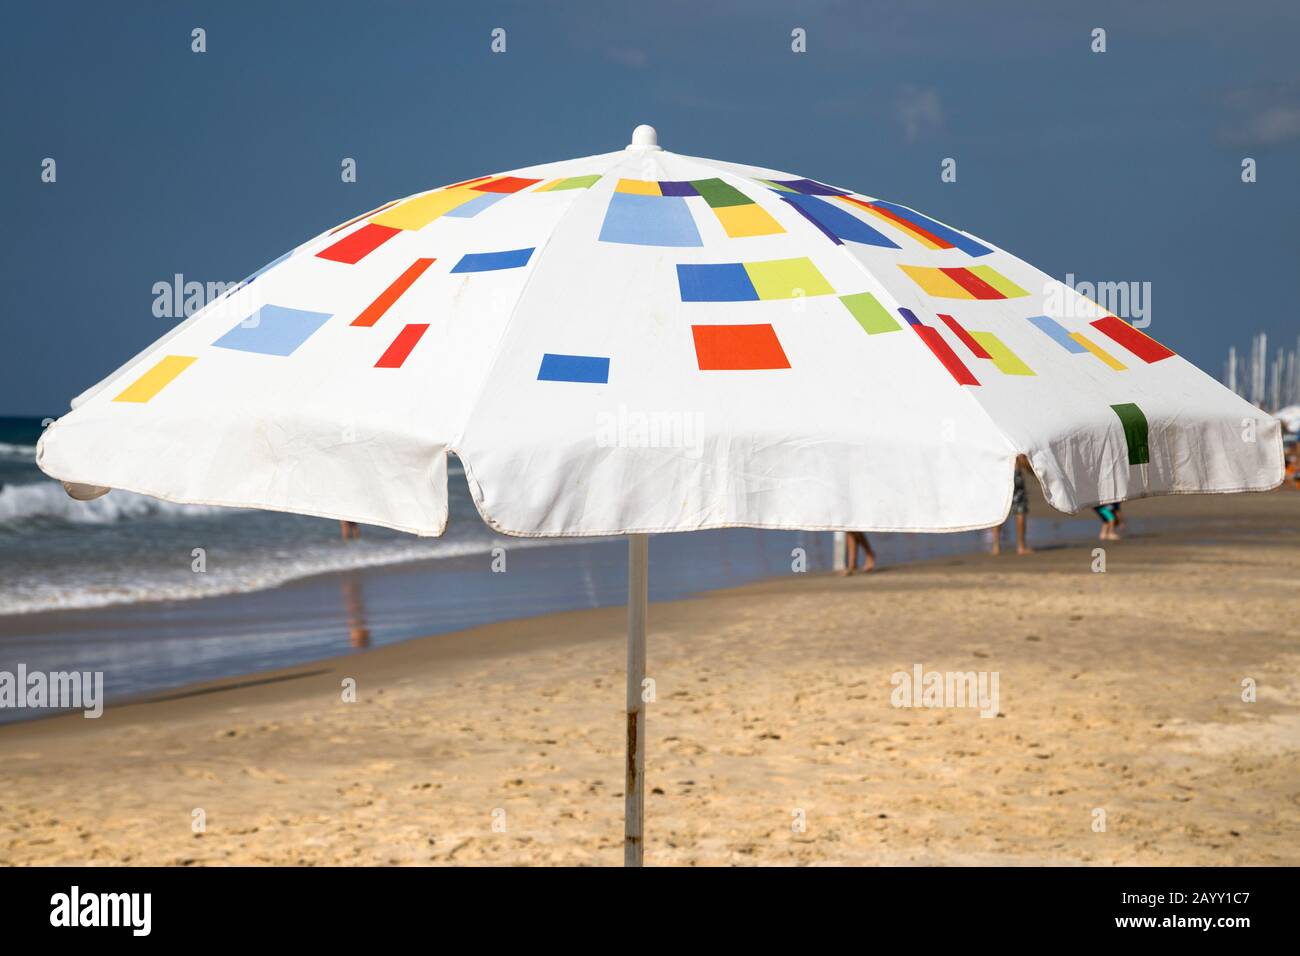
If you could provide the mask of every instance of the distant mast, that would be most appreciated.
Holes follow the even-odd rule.
[[[1229,346],[1221,380],[1225,387],[1259,407],[1271,412],[1293,405],[1300,405],[1300,336],[1296,342],[1295,347],[1289,350],[1279,345],[1270,361],[1267,333],[1259,333],[1251,338],[1249,350],[1239,353],[1235,345]]]

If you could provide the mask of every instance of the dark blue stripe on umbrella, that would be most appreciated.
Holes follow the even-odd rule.
[[[898,249],[898,245],[878,231],[850,213],[816,196],[779,193],[781,199],[794,207],[833,241],[839,243],[843,240],[882,247]]]
[[[958,231],[948,227],[908,208],[888,201],[874,200],[873,204],[896,214],[903,218],[920,226],[927,231],[975,257],[989,254],[992,250]]]

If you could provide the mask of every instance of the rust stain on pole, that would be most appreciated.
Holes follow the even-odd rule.
[[[625,866],[643,866],[645,747],[643,723],[646,715],[643,687],[646,661],[646,616],[648,600],[648,538],[643,534],[629,535],[628,591],[627,694],[626,698],[627,732],[625,802]]]
[[[638,726],[638,714],[635,710],[627,713],[626,783],[628,788],[625,792],[629,792],[635,782],[637,769],[636,762]]]

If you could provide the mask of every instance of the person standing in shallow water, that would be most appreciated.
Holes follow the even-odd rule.
[[[868,573],[875,568],[875,555],[864,532],[852,531],[846,533],[846,541],[847,551],[845,568],[841,573],[844,577],[856,573],[857,555],[860,548],[865,554],[863,570]]]
[[[1014,473],[1014,485],[1011,511],[1014,516],[1017,554],[1022,555],[1033,553],[1033,549],[1027,545],[1027,517],[1029,510],[1024,471],[1029,470],[1030,466],[1025,455],[1017,455]],[[1002,526],[993,529],[991,554],[1000,555]]]
[[[341,533],[344,544],[350,540],[359,540],[360,536],[360,530],[357,522],[346,520],[340,520]]]

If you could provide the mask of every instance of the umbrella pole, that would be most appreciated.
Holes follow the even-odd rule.
[[[645,703],[642,697],[642,683],[645,677],[646,655],[646,625],[648,594],[648,537],[644,534],[628,535],[628,625],[627,648],[627,716],[625,803],[625,867],[640,867],[643,863],[644,784],[645,756]]]

